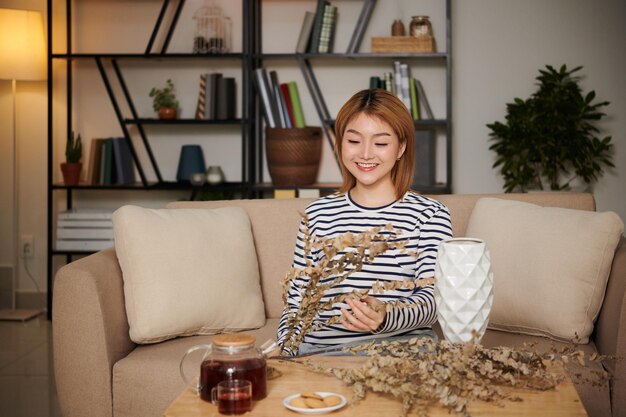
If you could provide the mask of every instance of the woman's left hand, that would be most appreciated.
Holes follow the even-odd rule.
[[[349,330],[362,332],[364,331],[373,332],[377,330],[385,320],[386,312],[385,305],[379,300],[371,296],[367,296],[359,300],[347,298],[346,303],[350,306],[351,311],[345,308],[341,308],[342,314],[342,318],[341,323]]]

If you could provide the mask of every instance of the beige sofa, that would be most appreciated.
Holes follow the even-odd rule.
[[[125,310],[122,274],[114,250],[110,248],[65,266],[57,273],[54,284],[53,327],[54,367],[59,400],[64,417],[124,417],[159,416],[184,387],[178,372],[179,359],[190,346],[210,341],[209,335],[180,338],[152,345],[136,345],[129,339],[129,326]],[[263,328],[253,331],[260,343],[274,336],[282,307],[280,281],[290,265],[300,213],[310,200],[296,199],[292,200],[245,200],[202,202],[179,202],[171,204],[169,208],[212,208],[226,206],[240,206],[246,210],[250,218],[258,259],[267,320]],[[584,351],[626,357],[626,240],[622,237],[615,256],[606,294],[590,343],[582,347]],[[626,417],[626,365],[621,361],[608,363],[607,369],[618,378],[600,388],[576,386],[590,416]],[[534,194],[498,194],[491,197],[526,201],[540,205],[590,210],[595,210],[594,198],[588,194],[538,193]],[[472,210],[480,195],[444,195],[435,197],[450,208],[455,236],[463,236]],[[551,341],[541,338],[489,330],[482,342],[486,345],[516,345],[533,340],[541,346],[549,346]]]

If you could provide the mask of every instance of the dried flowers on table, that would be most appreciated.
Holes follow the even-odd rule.
[[[429,405],[436,402],[459,414],[469,416],[467,408],[472,401],[477,400],[501,404],[505,401],[522,401],[519,397],[512,396],[506,387],[545,391],[554,388],[565,378],[558,368],[572,362],[579,366],[585,366],[585,354],[573,345],[560,349],[553,347],[548,353],[537,353],[530,344],[521,349],[506,347],[487,348],[475,343],[453,344],[446,341],[436,341],[429,338],[415,338],[401,341],[374,343],[343,349],[355,353],[365,351],[369,357],[360,368],[326,368],[320,365],[306,364],[311,368],[319,372],[329,373],[353,387],[356,400],[364,398],[368,391],[390,394],[402,401],[402,414],[406,416],[413,408],[420,415],[426,415]],[[608,379],[608,374],[603,371],[591,371],[584,381],[597,385]],[[602,361],[607,357],[592,355],[586,362]],[[582,378],[582,374],[573,372],[572,379]]]

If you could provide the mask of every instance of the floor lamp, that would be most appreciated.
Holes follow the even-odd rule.
[[[13,116],[13,124],[12,128],[13,140],[13,176],[12,180],[13,194],[13,266],[12,309],[0,310],[0,320],[16,320],[23,321],[34,317],[42,312],[41,310],[16,308],[16,291],[19,262],[19,245],[18,166],[16,85],[17,81],[33,81],[46,79],[46,48],[44,38],[43,18],[41,12],[13,9],[0,9],[0,79],[12,81]]]

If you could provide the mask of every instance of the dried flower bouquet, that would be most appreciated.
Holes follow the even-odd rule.
[[[283,353],[288,350],[297,351],[305,334],[340,321],[340,316],[335,316],[325,321],[319,320],[318,313],[332,309],[334,304],[343,302],[348,298],[361,299],[369,293],[378,294],[395,289],[421,287],[434,284],[434,278],[414,280],[377,282],[371,290],[356,291],[338,296],[324,302],[321,301],[326,291],[342,282],[351,275],[362,269],[364,263],[370,263],[378,256],[389,250],[403,251],[406,243],[399,232],[390,225],[374,228],[359,234],[348,233],[332,238],[319,238],[311,236],[307,217],[303,215],[304,253],[307,264],[303,269],[292,267],[283,279],[283,302],[287,303],[287,294],[293,283],[299,280],[305,283],[299,285],[301,301],[297,309],[286,317],[286,326],[288,330],[283,343]],[[319,250],[323,251],[323,257],[317,265],[312,265],[308,256]],[[409,307],[400,302],[385,303],[386,310]]]

